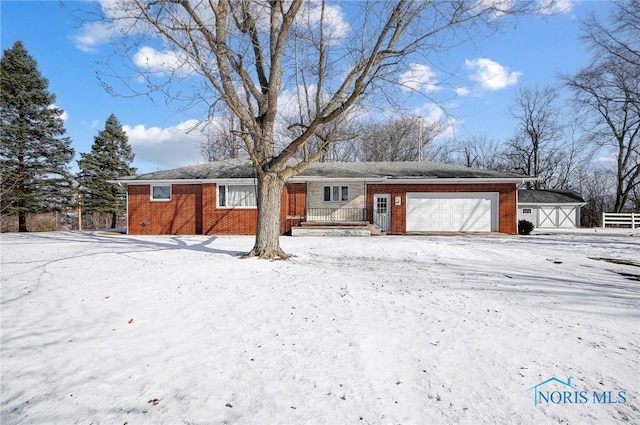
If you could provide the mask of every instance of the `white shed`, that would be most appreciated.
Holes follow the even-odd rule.
[[[572,191],[534,190],[522,189],[518,191],[518,220],[527,220],[534,224],[536,228],[575,228],[580,227],[580,208],[587,203],[580,195]]]

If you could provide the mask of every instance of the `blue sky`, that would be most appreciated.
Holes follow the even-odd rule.
[[[73,13],[61,7],[57,1],[14,1],[0,0],[1,33],[0,44],[3,50],[11,47],[16,40],[21,40],[37,62],[42,75],[49,79],[49,90],[56,95],[56,104],[66,111],[65,127],[77,153],[89,151],[94,138],[103,127],[108,114],[114,113],[125,127],[136,155],[135,166],[144,172],[203,162],[198,147],[198,132],[188,132],[194,121],[202,118],[199,110],[180,110],[178,105],[166,105],[162,100],[154,102],[148,97],[122,97],[108,94],[97,79],[98,63],[112,57],[113,48],[100,34],[99,28],[83,25]],[[530,87],[557,83],[557,74],[574,72],[588,63],[589,58],[584,46],[579,40],[578,21],[593,11],[602,17],[606,16],[611,2],[561,0],[565,12],[551,16],[538,16],[507,18],[501,33],[454,48],[440,59],[442,66],[455,74],[455,87],[431,93],[431,97],[438,98],[455,124],[451,133],[460,140],[475,137],[504,141],[513,134],[515,125],[508,112],[519,86]],[[414,110],[429,115],[440,115],[443,111],[425,96],[413,95],[407,99]],[[432,66],[417,63],[406,72],[432,74],[432,83],[451,78]],[[69,9],[91,7],[87,2],[66,2]],[[117,80],[106,80],[117,85]]]

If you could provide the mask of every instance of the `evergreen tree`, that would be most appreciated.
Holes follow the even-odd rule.
[[[62,118],[63,110],[54,106],[55,96],[48,91],[48,80],[41,75],[37,67],[37,63],[28,53],[21,42],[17,41],[12,48],[5,50],[0,62],[0,135],[1,195],[1,210],[3,214],[11,215],[18,214],[19,232],[27,232],[26,214],[60,210],[71,205],[73,194],[72,179],[68,166],[74,155],[70,138],[64,137],[65,131]]]
[[[82,153],[78,165],[80,169],[78,180],[80,187],[81,206],[86,213],[107,213],[111,215],[111,227],[115,228],[117,224],[117,217],[125,212],[126,191],[123,187],[107,182],[123,176],[135,174],[136,169],[129,166],[134,158],[134,154],[128,141],[128,137],[115,115],[111,114],[106,121],[104,129],[95,137],[90,153]]]

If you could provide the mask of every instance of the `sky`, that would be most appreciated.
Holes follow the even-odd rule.
[[[0,0],[0,46],[4,52],[20,39],[29,53],[37,62],[41,74],[49,80],[49,90],[56,95],[56,105],[64,110],[65,127],[76,151],[76,160],[81,152],[89,152],[93,141],[111,113],[117,116],[128,135],[136,158],[133,165],[142,173],[205,162],[198,148],[203,136],[192,128],[203,117],[201,109],[165,102],[161,96],[133,96],[128,92],[115,95],[108,93],[101,81],[113,86],[121,85],[118,79],[105,76],[104,62],[117,63],[113,58],[114,46],[105,27],[81,19],[77,9],[99,8],[101,4],[89,2],[65,2],[65,8],[56,1],[22,1]],[[451,49],[439,58],[437,66],[419,62],[411,63],[399,77],[407,88],[405,101],[409,112],[433,119],[445,117],[452,126],[443,137],[461,140],[473,138],[502,141],[514,134],[516,122],[508,112],[520,87],[535,87],[558,83],[558,75],[572,73],[589,64],[589,55],[579,37],[579,22],[593,12],[604,19],[612,3],[606,1],[561,0],[555,4],[557,14],[502,18],[503,30],[486,38],[475,39]],[[335,31],[349,31],[348,2],[339,2],[330,9]],[[166,54],[153,46],[144,45],[135,53],[153,64],[167,58]],[[127,71],[114,65],[113,74],[127,75]],[[183,83],[188,84],[190,79],[185,76]]]

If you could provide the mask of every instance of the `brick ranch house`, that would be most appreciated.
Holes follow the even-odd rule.
[[[281,200],[280,233],[302,234],[301,229],[316,226],[340,225],[346,227],[366,225],[388,233],[400,235],[415,232],[497,232],[509,234],[517,234],[517,186],[531,178],[519,175],[429,162],[355,162],[351,163],[315,163],[285,184]],[[222,234],[246,235],[255,234],[257,217],[255,173],[249,160],[234,159],[126,177],[113,182],[127,187],[127,233],[134,234]]]

